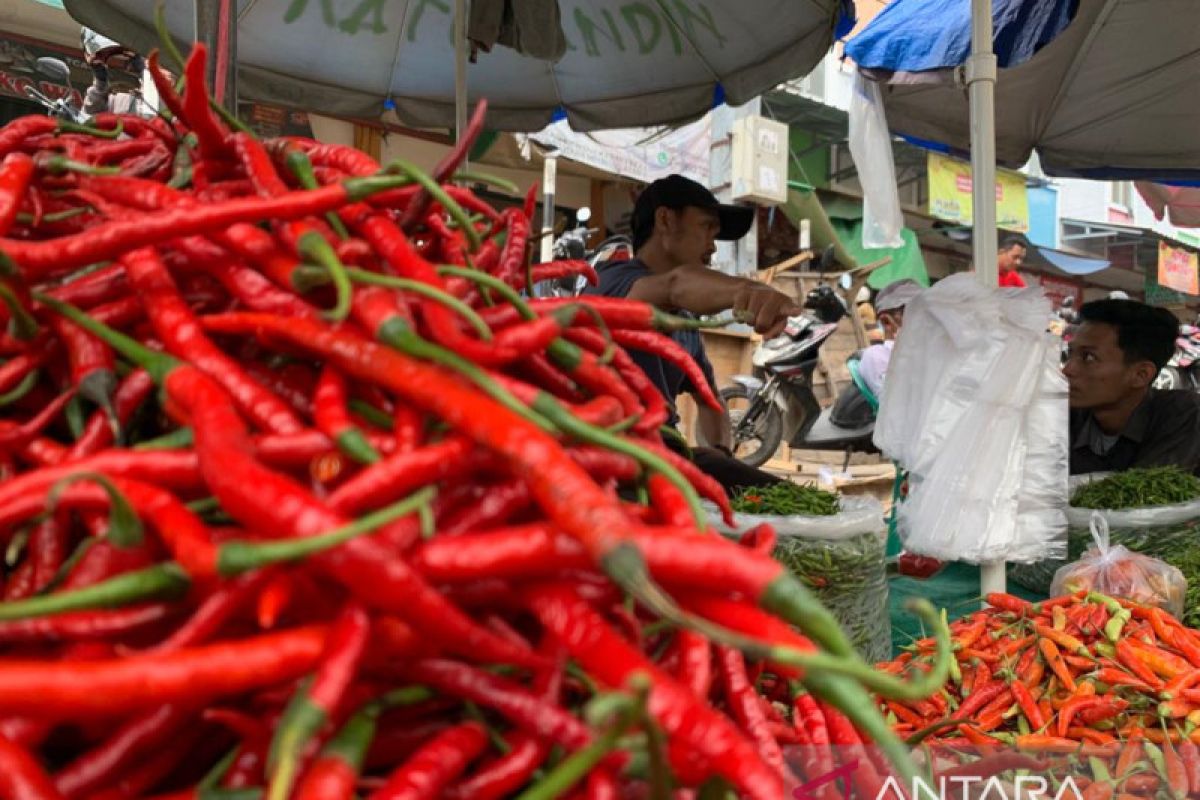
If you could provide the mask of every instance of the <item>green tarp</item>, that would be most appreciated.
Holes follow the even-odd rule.
[[[783,209],[790,221],[798,226],[801,219],[809,219],[812,247],[818,251],[833,244],[839,263],[848,268],[866,265],[891,256],[891,263],[874,271],[867,282],[872,288],[879,289],[896,280],[910,278],[925,286],[929,285],[928,275],[919,243],[914,232],[908,228],[902,229],[903,247],[891,249],[868,249],[861,246],[862,220],[862,202],[848,198],[832,196],[819,198],[817,192],[792,190]]]
[[[919,620],[905,610],[905,602],[911,598],[926,598],[938,609],[946,608],[949,621],[970,614],[981,607],[980,567],[963,563],[951,563],[933,577],[923,580],[896,575],[889,577],[889,606],[894,654],[899,654],[901,648],[926,635]],[[1007,588],[1009,592],[1034,602],[1046,599],[1044,595],[1029,592],[1009,581]]]
[[[919,243],[914,232],[906,227],[900,232],[904,243],[903,247],[893,249],[883,248],[879,249],[862,247],[862,221],[837,218],[833,218],[831,222],[840,240],[860,265],[866,265],[890,256],[890,263],[872,272],[868,279],[868,285],[875,289],[880,289],[897,280],[912,279],[924,286],[929,286],[929,279]]]

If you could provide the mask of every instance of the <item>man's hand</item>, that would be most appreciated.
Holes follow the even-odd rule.
[[[768,339],[778,336],[786,326],[788,317],[799,315],[802,311],[802,307],[786,295],[762,283],[747,279],[738,288],[734,295],[732,309],[735,319],[753,326],[756,332]]]

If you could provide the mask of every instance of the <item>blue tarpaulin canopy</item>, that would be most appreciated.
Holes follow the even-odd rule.
[[[921,0],[917,2],[895,0],[880,12],[864,30],[847,44],[846,52],[861,68],[894,72],[919,72],[957,67],[965,62],[970,53],[970,5],[962,0]],[[1077,9],[1078,0],[994,0],[993,8],[994,32],[993,43],[999,66],[1005,68],[1022,64],[1065,29]]]
[[[1092,178],[1147,178],[1189,180],[1200,179],[1200,103],[1196,102],[1200,63],[1200,3],[1195,0],[1077,0],[1073,17],[1063,26],[1072,4],[1066,0],[995,0],[996,47],[1001,65],[995,87],[996,161],[1014,168],[1024,164],[1036,148],[1047,174]],[[862,66],[907,73],[963,64],[969,35],[969,0],[895,0],[847,45],[847,53]],[[971,144],[971,118],[966,91],[948,79],[913,83],[911,74],[896,75],[884,95],[888,121],[892,130],[914,138],[947,146],[952,151],[967,152]]]
[[[1073,275],[1086,275],[1095,273],[1105,269],[1111,265],[1111,261],[1104,259],[1100,259],[1072,254],[1045,247],[1037,247],[1037,252],[1048,262],[1063,272]]]

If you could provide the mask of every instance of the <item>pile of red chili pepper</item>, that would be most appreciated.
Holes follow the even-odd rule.
[[[1161,609],[1095,593],[1081,592],[1034,603],[1004,593],[987,596],[989,607],[952,623],[951,632],[956,657],[950,680],[941,692],[918,702],[886,700],[883,705],[896,731],[905,736],[936,731],[925,740],[941,750],[960,746],[974,753],[994,753],[980,761],[991,773],[1020,768],[1047,768],[1036,756],[1070,756],[1068,770],[1088,800],[1122,796],[1200,797],[1200,635]],[[898,672],[930,658],[933,640],[923,640],[882,668]]]
[[[460,143],[428,177],[403,161],[381,166],[359,150],[302,139],[259,140],[213,108],[203,85],[204,51],[198,46],[184,68],[181,92],[151,56],[150,68],[168,113],[150,120],[101,114],[84,127],[32,116],[0,129],[0,293],[6,330],[0,338],[0,527],[7,547],[0,615],[0,797],[427,798],[690,796],[702,788],[776,800],[801,776],[780,753],[818,722],[842,742],[874,741],[902,776],[914,768],[870,696],[918,699],[943,684],[951,662],[945,626],[941,662],[926,674],[878,673],[859,659],[831,616],[772,558],[769,528],[739,546],[709,532],[699,496],[729,508],[721,488],[661,444],[666,405],[625,349],[646,349],[699,374],[665,332],[695,324],[628,300],[529,300],[520,291],[539,280],[588,271],[580,262],[528,265],[531,205],[497,211],[453,179],[484,118],[482,105]]]

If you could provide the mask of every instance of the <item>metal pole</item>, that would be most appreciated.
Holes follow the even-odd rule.
[[[453,33],[455,45],[455,137],[456,141],[463,135],[467,125],[467,56],[466,23],[467,5],[466,0],[455,0],[455,11],[453,21]],[[466,162],[464,158],[464,167]]]
[[[203,43],[209,52],[206,77],[216,102],[233,113],[237,113],[236,84],[237,24],[235,0],[193,0],[196,41]]]
[[[555,206],[557,155],[552,152],[545,156],[542,188],[543,192],[543,216],[539,262],[544,263],[553,260],[553,233],[555,218]]]
[[[984,286],[994,287],[998,284],[995,177],[995,126],[994,91],[997,72],[997,60],[993,50],[993,21],[991,0],[972,0],[972,53],[967,65],[970,110],[972,169],[974,267],[977,278]],[[1005,565],[1002,561],[981,564],[981,589],[983,594],[1005,591],[1006,586]]]

